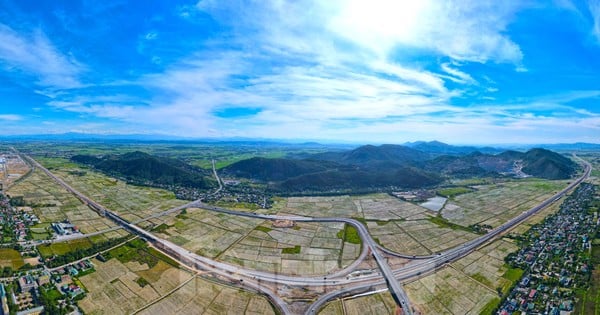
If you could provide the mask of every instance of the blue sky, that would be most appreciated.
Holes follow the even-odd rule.
[[[1,1],[0,10],[0,135],[77,132],[103,134],[159,134],[190,137],[244,137],[401,143],[407,141],[435,139],[452,143],[513,143],[600,142],[600,1],[426,1],[377,0],[241,1],[70,1]]]

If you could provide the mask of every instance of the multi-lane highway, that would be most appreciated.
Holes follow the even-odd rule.
[[[584,172],[582,176],[577,179],[565,188],[536,206],[524,212],[481,237],[435,255],[428,259],[422,260],[415,260],[405,266],[394,271],[395,278],[401,281],[411,279],[425,275],[441,267],[448,263],[464,257],[483,244],[504,233],[551,204],[557,201],[583,181],[589,177],[592,169],[591,164],[581,159],[580,160],[584,165]],[[342,289],[329,293],[321,297],[308,309],[307,314],[315,314],[326,302],[339,296],[344,296],[350,292],[366,290],[377,284],[381,284],[381,281],[373,283],[347,286]]]
[[[538,205],[512,219],[481,237],[435,255],[415,257],[381,249],[373,239],[364,225],[354,219],[333,217],[329,218],[318,218],[298,216],[280,216],[237,211],[206,205],[199,200],[156,214],[153,218],[189,207],[196,207],[215,212],[226,214],[266,220],[289,220],[299,222],[332,222],[349,224],[356,228],[363,242],[363,252],[357,261],[341,271],[326,277],[297,277],[250,270],[220,262],[198,255],[152,234],[136,225],[138,221],[131,223],[74,189],[30,157],[24,156],[27,160],[40,169],[94,210],[112,220],[125,229],[148,240],[157,247],[186,265],[196,269],[206,270],[235,282],[239,285],[268,296],[282,313],[289,313],[287,305],[269,284],[280,284],[302,286],[338,286],[343,288],[323,295],[309,307],[306,314],[315,314],[324,303],[333,298],[352,293],[369,291],[374,287],[386,284],[397,304],[402,307],[404,314],[412,314],[409,300],[398,281],[414,278],[427,274],[449,262],[461,258],[485,243],[503,233],[557,200],[588,177],[591,171],[591,165],[583,160],[585,167],[584,174],[564,189]],[[367,253],[371,253],[382,272],[354,278],[346,276],[366,257]],[[411,262],[400,269],[392,270],[379,250],[385,253],[405,258],[416,258]]]

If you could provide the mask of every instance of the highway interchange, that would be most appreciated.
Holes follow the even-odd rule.
[[[589,176],[591,171],[591,164],[581,160],[585,167],[584,174],[567,187],[536,206],[524,212],[484,235],[478,238],[434,255],[422,256],[403,255],[383,248],[375,242],[364,225],[356,220],[348,218],[334,217],[326,218],[270,215],[232,210],[208,205],[199,200],[182,205],[134,222],[129,222],[76,190],[41,165],[31,157],[22,155],[24,159],[44,172],[88,206],[100,214],[114,221],[118,226],[147,240],[156,247],[188,267],[199,270],[208,271],[237,285],[268,296],[279,311],[284,314],[299,313],[297,309],[290,309],[288,304],[277,293],[277,285],[309,287],[333,287],[332,291],[322,295],[305,310],[305,314],[314,314],[330,300],[342,296],[367,292],[383,285],[387,286],[395,301],[402,309],[403,314],[412,314],[413,310],[406,294],[402,288],[400,282],[421,277],[442,267],[446,264],[465,256],[483,244],[499,236],[559,199]],[[137,226],[141,222],[191,207],[194,207],[225,214],[267,220],[288,220],[296,222],[343,223],[355,226],[362,240],[363,246],[361,254],[353,264],[333,274],[320,277],[307,277],[283,275],[247,269],[213,260],[196,254],[157,236]],[[361,277],[351,277],[347,276],[370,254],[379,266],[379,272],[374,271]],[[382,254],[403,258],[412,260],[404,266],[393,271]],[[221,183],[213,164],[214,174],[222,188]]]

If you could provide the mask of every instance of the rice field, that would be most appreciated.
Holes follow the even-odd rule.
[[[299,223],[289,228],[282,228],[274,227],[270,222],[266,222],[259,227],[255,229],[231,246],[219,256],[221,260],[253,269],[281,274],[304,275],[325,275],[336,271],[352,263],[359,256],[361,249],[361,245],[342,241],[340,231],[344,230],[344,224]]]
[[[234,288],[222,285],[197,277],[195,278],[164,298],[138,313],[139,314],[188,314],[192,315],[199,314],[264,314],[276,314],[268,300],[261,296]]]
[[[130,185],[120,180],[112,178],[90,169],[70,162],[66,159],[54,158],[38,158],[38,161],[46,167],[50,167],[52,172],[80,192],[109,209],[116,212],[121,215],[126,219],[132,221],[147,217],[155,213],[163,211],[186,203],[187,201],[176,199],[174,193],[163,189]]]
[[[318,313],[321,315],[351,315],[374,314],[394,314],[396,310],[396,305],[388,291],[376,294],[370,295],[358,298],[347,298],[330,302]]]
[[[414,204],[406,202],[386,194],[371,194],[373,195],[355,196],[338,196],[316,197],[299,197],[281,198],[276,201],[272,210],[274,213],[285,214],[292,214],[316,217],[353,217],[362,218],[366,220],[385,220],[414,219],[425,218],[425,215],[429,210]]]
[[[102,217],[81,202],[65,189],[40,170],[36,169],[30,175],[11,187],[5,194],[12,196],[23,196],[26,203],[33,211],[42,223],[46,223],[59,222],[64,220],[68,220],[79,228],[82,233],[90,233],[105,230],[115,226],[113,222],[108,219]]]
[[[163,260],[164,256],[154,254],[153,248],[141,247],[139,243],[133,247],[125,245],[110,251],[107,255],[114,257],[105,262],[101,262],[96,259],[92,259],[96,272],[78,278],[89,292],[77,305],[87,314],[173,314],[274,314],[273,309],[269,303],[264,297],[248,292],[204,279],[189,271],[174,267],[169,260]],[[140,256],[140,249],[146,256]]]
[[[301,274],[320,275],[333,272],[353,262],[360,253],[361,245],[342,241],[339,234],[344,228],[343,224],[298,223],[288,227],[277,227],[270,221],[220,214],[197,208],[188,208],[184,214],[177,213],[151,220],[146,225],[153,226],[152,232],[191,251],[204,256],[257,270],[286,274]]]
[[[474,186],[476,191],[459,195],[455,197],[441,210],[442,216],[451,222],[465,226],[476,224],[485,224],[497,227],[511,218],[532,207],[540,203],[551,196],[555,193],[567,186],[568,181],[564,180],[554,181],[534,179],[525,179],[487,185]]]

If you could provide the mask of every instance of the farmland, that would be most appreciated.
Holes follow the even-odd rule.
[[[349,264],[357,257],[361,249],[360,244],[353,244],[350,240],[343,242],[338,233],[344,229],[344,224],[299,223],[291,227],[276,227],[269,221],[212,213],[203,209],[188,208],[184,214],[178,213],[149,221],[155,226],[153,232],[158,235],[201,255],[254,269],[289,274],[326,274]]]
[[[423,314],[478,314],[485,306],[488,302],[497,296],[495,290],[488,288],[475,279],[452,267],[446,267],[431,275],[422,278],[418,280],[405,285],[406,291],[414,306],[420,310]]]
[[[188,271],[178,268],[175,263],[155,250],[147,247],[143,242],[137,240],[112,250],[105,254],[110,259],[105,262],[93,260],[97,271],[79,278],[81,282],[89,292],[78,304],[86,314],[129,314],[137,312],[144,314],[156,314],[192,312],[196,314],[226,313],[230,314],[247,313],[266,313],[273,312],[270,304],[262,297],[205,280]]]
[[[276,201],[272,210],[280,214],[289,213],[308,216],[319,217],[331,217],[335,216],[344,217],[355,217],[362,218],[366,220],[384,220],[417,219],[426,218],[427,209],[385,194],[371,194],[373,195],[353,196],[304,197],[279,198]]]
[[[111,210],[120,214],[127,219],[133,221],[170,208],[184,204],[186,201],[176,199],[173,193],[166,190],[154,188],[130,185],[122,181],[104,175],[87,168],[79,166],[65,159],[57,158],[40,158],[37,160],[54,173],[82,193]]]
[[[129,314],[164,295],[193,276],[189,273],[176,268],[162,261],[157,262],[152,268],[145,263],[142,264],[136,261],[132,261],[124,263],[116,259],[112,259],[104,263],[96,260],[92,261],[96,267],[96,272],[79,278],[90,293],[83,300],[79,302],[79,306],[88,314]],[[144,279],[148,284],[141,287],[139,278]]]
[[[391,296],[388,292],[380,293],[358,298],[347,298],[331,302],[325,306],[319,314],[322,315],[335,315],[342,314],[351,315],[374,314],[393,314],[396,308],[396,306]]]
[[[38,217],[42,223],[48,223],[44,227],[48,227],[50,223],[68,220],[75,225],[77,225],[82,233],[90,233],[104,230],[116,226],[110,220],[101,217],[95,212],[83,204],[70,193],[54,181],[39,169],[37,169],[28,176],[11,187],[6,193],[11,196],[23,196],[25,202],[33,211]]]
[[[298,223],[292,228],[280,228],[274,227],[269,223],[264,223],[262,227],[267,227],[272,230],[256,229],[252,231],[221,254],[219,258],[224,261],[263,271],[270,271],[275,273],[305,275],[321,275],[333,272],[353,262],[360,253],[361,245],[348,239],[344,243],[338,235],[344,228],[343,224]]]
[[[224,251],[237,241],[256,228],[264,220],[253,219],[213,213],[205,210],[194,208],[188,208],[184,214],[178,213],[173,213],[167,216],[150,220],[146,225],[152,224],[154,227],[152,231],[159,236],[199,254],[212,258],[218,257]]]
[[[397,252],[410,255],[424,255],[433,253],[453,247],[473,239],[478,235],[466,231],[439,226],[427,219],[420,219],[418,220],[394,221],[384,224],[372,222],[368,222],[368,227],[371,234],[381,245]]]
[[[449,264],[443,268],[432,274],[403,285],[413,305],[424,314],[489,314],[500,301],[498,291],[506,293],[520,273],[516,270],[510,269],[505,265],[504,257],[518,248],[511,239],[502,238],[482,247],[461,259]],[[374,237],[378,231],[390,230],[390,239],[400,239],[404,246],[397,246],[398,251],[402,252],[402,247],[410,251],[410,239],[404,234],[399,234],[402,230],[395,230],[395,226],[408,223],[415,224],[422,220],[393,222],[382,225],[375,222],[369,222],[369,228]],[[533,225],[540,222],[548,215],[557,211],[561,203],[556,203],[541,211],[510,231],[511,234],[522,234]],[[354,314],[346,300],[330,302],[319,314]],[[372,298],[362,297],[355,299],[357,304],[363,307],[369,307],[365,304],[377,304],[378,299],[385,300],[388,293],[384,292],[373,296]],[[412,251],[416,254],[428,252],[421,247],[421,251]],[[380,234],[377,238],[383,243],[384,237]],[[434,232],[441,229],[430,228],[429,233]],[[377,314],[393,314],[382,310]],[[437,237],[438,240],[450,238]],[[390,240],[390,248],[394,246]],[[419,247],[415,244],[412,249]]]
[[[301,197],[295,197],[284,199],[279,199],[275,204],[274,210],[279,214],[289,213],[310,216],[339,216],[356,218],[365,223],[373,237],[383,246],[400,253],[416,255],[425,255],[452,247],[475,238],[476,234],[461,230],[453,229],[449,227],[440,227],[430,221],[435,212],[414,204],[396,198],[386,194],[374,194],[361,196]]]
[[[75,240],[63,242],[58,242],[50,244],[38,246],[38,249],[42,257],[50,257],[54,255],[63,255],[71,251],[86,249],[92,247],[92,242],[86,238],[85,238]]]
[[[503,257],[518,248],[509,241],[499,240],[480,249],[432,274],[403,285],[413,305],[424,314],[479,314],[493,301],[498,300],[497,287],[507,291],[512,283],[506,273],[508,269],[504,264]],[[346,299],[329,303],[320,314],[393,314],[394,304],[388,292],[352,299]]]
[[[583,158],[587,161],[591,163],[593,168],[590,179],[590,182],[599,185],[600,183],[600,156],[597,154],[581,154],[583,155],[578,155]]]
[[[6,162],[4,167],[0,168],[0,178],[2,178],[3,185],[9,187],[13,185],[26,177],[29,173],[31,169],[23,160],[16,155],[3,155],[2,156]]]
[[[25,264],[25,263],[19,252],[13,249],[4,248],[0,248],[0,268],[9,267],[13,268],[12,269],[12,270],[16,270],[18,269]]]
[[[138,314],[213,314],[276,314],[270,304],[264,297],[234,288],[223,285],[198,277],[194,277],[193,279],[159,301],[140,311]]]
[[[553,181],[533,179],[517,180],[494,184],[474,186],[476,191],[455,196],[451,202],[450,200],[442,210],[442,216],[451,222],[465,226],[476,224],[486,224],[495,227],[501,225],[502,223],[548,198],[555,193],[566,186],[568,181]]]

